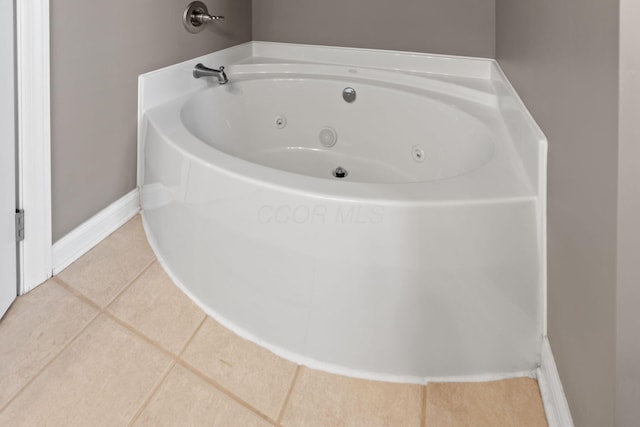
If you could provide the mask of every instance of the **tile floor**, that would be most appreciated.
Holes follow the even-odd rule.
[[[147,243],[139,215],[57,276],[16,301],[0,323],[0,426],[113,426],[128,425],[163,426],[444,426],[547,426],[536,380],[527,378],[483,383],[435,383],[425,386],[374,382],[337,376],[298,366],[238,337],[207,316],[174,286],[157,262]]]

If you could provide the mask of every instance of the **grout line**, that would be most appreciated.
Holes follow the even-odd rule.
[[[179,353],[177,357],[180,359],[186,351],[189,346],[208,318],[208,317],[205,313],[203,318],[183,347],[181,351]]]
[[[421,425],[422,427],[426,427],[427,423],[427,386],[426,384],[422,386],[422,400],[421,421]]]
[[[147,407],[149,403],[165,381],[176,365],[177,363],[177,359],[173,359],[164,373],[160,377],[159,381],[155,384],[151,391],[129,423],[128,426],[132,426],[138,419]]]
[[[135,327],[120,319],[112,313],[108,311],[106,307],[102,308],[98,305],[76,290],[72,288],[69,289],[70,285],[67,284],[59,278],[55,277],[53,278],[62,286],[68,289],[72,293],[82,300],[88,303],[94,307],[99,311],[98,315],[104,315],[126,329],[153,346],[170,357],[172,359],[177,359],[177,355],[168,350],[163,346],[136,329]]]
[[[225,394],[244,407],[257,415],[266,421],[277,426],[277,422],[267,415],[263,413],[235,394],[223,386],[219,383],[185,361],[179,358],[178,363],[185,368],[206,382]]]
[[[56,283],[62,287],[71,294],[78,298],[82,301],[98,310],[100,312],[102,312],[102,307],[98,304],[70,285],[64,281],[64,280],[57,276],[53,276],[52,278]]]
[[[0,407],[0,413],[2,413],[18,396],[46,370],[54,361],[58,359],[60,355],[76,341],[100,315],[102,313],[97,312],[94,317],[89,320],[86,325],[77,332],[58,352],[33,375],[33,377],[26,382],[5,404]]]
[[[299,374],[301,370],[301,365],[297,365],[292,381],[286,396],[285,397],[283,404],[276,421],[278,426],[280,425],[284,416],[284,415],[295,385],[297,381]]]
[[[120,319],[113,314],[105,310],[103,314],[138,337],[145,341],[149,344],[155,347],[170,358],[175,360],[178,356],[163,346],[147,336],[126,322]]]
[[[103,307],[102,306],[68,283],[58,275],[52,276],[52,279],[71,293],[101,311],[105,310],[113,304],[118,297],[122,294],[156,262],[155,256],[154,259],[137,273],[134,278],[127,282],[119,292]]]
[[[125,285],[104,307],[106,309],[110,307],[126,290],[130,288],[133,283],[135,282],[145,273],[153,266],[153,264],[157,262],[157,259],[154,257],[152,261],[147,265],[128,282]]]

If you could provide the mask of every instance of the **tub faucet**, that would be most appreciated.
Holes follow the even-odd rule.
[[[202,63],[198,63],[193,70],[193,78],[207,77],[211,76],[216,78],[219,84],[226,84],[228,81],[228,77],[224,71],[224,67],[222,66],[218,69],[214,69],[206,67]]]

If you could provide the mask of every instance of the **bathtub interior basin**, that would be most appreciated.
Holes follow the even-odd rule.
[[[146,234],[161,264],[182,290],[207,312],[233,331],[297,363],[346,375],[383,380],[417,382],[433,379],[519,375],[536,369],[545,328],[545,222],[546,140],[494,61],[421,54],[252,42],[140,76],[138,175]],[[229,83],[222,86],[211,80],[191,78],[191,70],[196,63],[227,67]]]
[[[326,75],[321,75],[318,66],[297,64],[288,66],[285,73],[281,66],[263,65],[237,65],[229,72],[235,79],[230,85],[211,87],[185,102],[180,116],[187,130],[209,145],[230,155],[273,168],[325,179],[335,179],[335,168],[339,166],[349,172],[343,179],[356,182],[399,183],[438,180],[466,174],[487,162],[493,154],[495,136],[491,129],[478,118],[466,112],[451,99],[439,99],[431,95],[429,80],[353,68],[323,66]],[[354,102],[343,100],[344,89],[352,89],[358,94]]]

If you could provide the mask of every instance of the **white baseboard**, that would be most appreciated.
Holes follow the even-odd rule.
[[[72,263],[91,249],[137,214],[140,209],[139,204],[138,189],[135,189],[100,212],[63,237],[54,244],[52,249],[53,253],[53,274],[55,275],[59,273]]]
[[[537,372],[539,386],[546,414],[549,427],[574,427],[574,425],[568,404],[557,369],[548,338],[545,336],[543,340],[541,356],[541,365]]]

